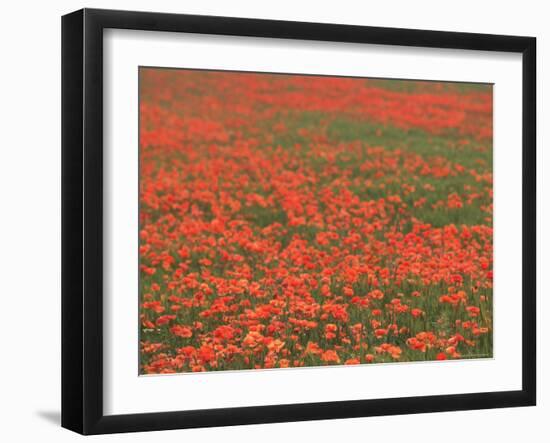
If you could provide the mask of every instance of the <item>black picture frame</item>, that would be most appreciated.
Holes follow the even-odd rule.
[[[525,406],[536,405],[536,38],[357,26],[173,14],[83,9],[64,16],[62,20],[62,426],[82,434],[95,434],[340,418]],[[523,185],[522,330],[522,390],[510,391],[314,403],[118,415],[103,415],[103,319],[102,276],[103,260],[103,87],[103,30],[108,28],[323,41],[508,52],[522,54],[523,75],[522,120]]]

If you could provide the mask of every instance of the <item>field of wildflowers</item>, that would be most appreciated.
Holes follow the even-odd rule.
[[[140,68],[140,374],[147,374],[476,358],[492,356],[493,256],[492,207],[492,85],[352,78]]]

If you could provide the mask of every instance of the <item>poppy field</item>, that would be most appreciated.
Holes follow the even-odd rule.
[[[448,360],[492,357],[493,347],[493,212],[492,85],[480,84],[150,68],[139,68],[140,178],[139,182],[140,374],[147,374]]]

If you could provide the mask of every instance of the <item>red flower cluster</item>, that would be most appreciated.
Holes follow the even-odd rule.
[[[465,358],[492,354],[492,94],[489,86],[303,76],[227,73],[180,70],[140,69],[140,273],[141,373],[162,373]]]

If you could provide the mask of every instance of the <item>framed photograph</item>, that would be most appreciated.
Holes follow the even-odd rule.
[[[236,18],[84,9],[62,17],[62,426],[83,434],[93,434],[536,405],[536,281],[535,38]]]

